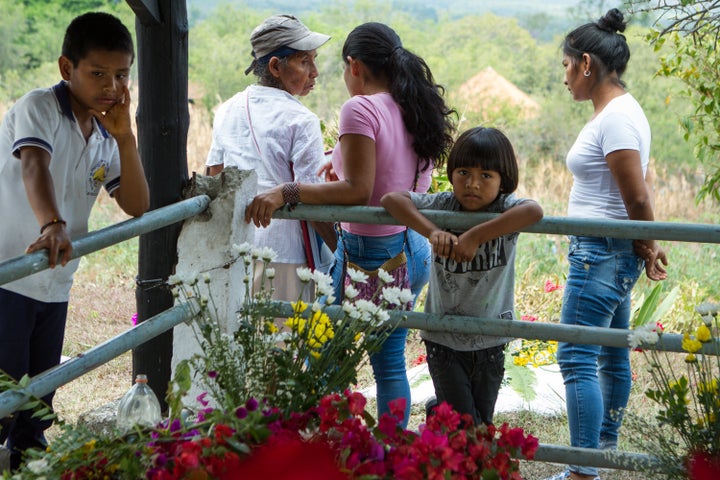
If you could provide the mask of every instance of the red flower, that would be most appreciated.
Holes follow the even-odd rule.
[[[545,292],[550,292],[563,289],[563,286],[560,285],[552,282],[551,280],[547,280],[545,283],[544,288]]]
[[[309,443],[296,439],[270,443],[257,449],[253,453],[248,459],[240,463],[237,468],[223,476],[223,480],[269,479],[278,480],[314,480],[318,479],[335,480],[347,480],[348,476],[340,471],[335,462],[334,453],[328,445],[323,443]]]
[[[704,452],[700,452],[690,455],[688,461],[688,472],[690,480],[717,480],[720,476],[720,457],[713,458],[708,454]]]
[[[412,361],[412,366],[418,366],[427,362],[427,358],[426,354],[420,354],[419,356]]]

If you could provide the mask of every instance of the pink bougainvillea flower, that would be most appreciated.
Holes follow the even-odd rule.
[[[412,361],[412,366],[418,366],[422,364],[426,363],[427,359],[426,354],[420,354],[419,356]]]
[[[134,313],[131,318],[131,322],[133,326],[136,326],[138,321],[138,313]]]
[[[404,419],[407,402],[407,399],[403,398],[397,398],[397,399],[390,401],[388,405],[390,410],[390,414],[397,418],[399,421]]]
[[[530,315],[523,315],[520,320],[533,322],[535,321],[539,318],[538,317]]]
[[[550,279],[545,282],[544,288],[545,292],[550,292],[563,289],[563,286],[560,285],[556,283],[553,283]]]

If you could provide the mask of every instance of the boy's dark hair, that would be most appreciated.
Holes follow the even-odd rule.
[[[573,64],[579,61],[584,53],[589,54],[592,59],[603,67],[604,71],[597,72],[602,75],[615,72],[619,80],[625,71],[630,58],[630,51],[625,37],[622,33],[626,27],[623,14],[616,7],[608,11],[605,15],[596,22],[588,23],[576,28],[566,36],[562,43],[563,53],[572,59]],[[620,79],[620,84],[625,86]]]
[[[132,37],[126,26],[116,17],[110,14],[101,12],[90,12],[74,18],[67,28],[62,47],[62,55],[71,60],[74,66],[78,65],[79,61],[86,57],[91,50],[119,51],[130,53],[134,61],[134,50]]]
[[[519,177],[517,159],[510,141],[501,131],[494,128],[476,127],[462,133],[455,143],[449,155],[447,162],[447,176],[451,181],[453,171],[458,168],[465,167],[475,167],[499,172],[501,178],[501,192],[507,194],[514,192],[518,185]]]

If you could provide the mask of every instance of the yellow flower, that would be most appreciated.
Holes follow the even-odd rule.
[[[303,312],[308,308],[308,304],[300,300],[297,302],[292,302],[291,305],[295,314],[299,314]]]
[[[296,317],[292,317],[287,319],[287,321],[283,324],[292,330],[297,332],[301,334],[304,332],[306,324],[306,320],[302,318]]]
[[[699,341],[690,337],[689,334],[685,333],[682,342],[682,348],[691,354],[695,353],[702,348],[702,343]],[[694,360],[694,355],[693,358]]]
[[[83,444],[82,449],[84,453],[88,453],[93,451],[95,447],[96,441],[97,440],[93,439]]]
[[[310,352],[310,354],[313,358],[318,359],[321,357],[321,354],[318,352],[314,350]]]
[[[694,354],[693,353],[689,353],[685,358],[685,362],[688,363],[697,363],[697,360]]]
[[[712,339],[712,335],[710,330],[703,322],[697,329],[695,337],[699,341],[704,343],[708,342]]]
[[[702,393],[717,394],[718,392],[718,378],[714,378],[707,382],[699,382],[697,387],[698,393]]]
[[[267,321],[266,320],[265,325],[266,331],[272,334],[277,333],[278,329],[278,328],[273,322]]]

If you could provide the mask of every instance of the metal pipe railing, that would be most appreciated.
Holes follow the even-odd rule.
[[[21,389],[10,390],[0,393],[0,419],[19,409],[32,398],[40,398],[88,372],[183,322],[191,319],[194,311],[199,310],[194,302],[189,301],[175,306],[102,343],[83,353],[32,378],[27,386]]]
[[[618,238],[645,239],[720,244],[720,225],[712,224],[688,224],[667,222],[571,218],[546,216],[536,224],[524,228],[520,231],[535,233],[609,237]],[[285,207],[276,211],[271,218],[286,219],[299,219],[317,221],[325,221],[329,218],[358,223],[399,224],[397,220],[380,207],[354,206],[299,205],[291,209]],[[466,229],[494,218],[497,214],[485,213],[453,212],[433,210],[422,210],[423,214],[440,228]]]
[[[630,348],[628,337],[629,330],[550,323],[453,315],[433,314],[421,312],[393,310],[388,312],[390,316],[389,324],[408,328],[432,331],[443,331],[457,333],[465,333],[529,339],[550,340],[580,344],[590,344],[624,348]],[[657,344],[642,344],[638,348],[684,353],[682,346],[683,335],[664,333]],[[269,315],[290,317],[293,313],[291,302],[271,302]],[[716,339],[705,344],[697,353],[715,355],[720,355],[720,342]],[[344,313],[341,306],[334,305],[325,307],[326,313],[333,317],[342,317]]]
[[[172,204],[146,213],[141,217],[133,218],[105,228],[90,232],[73,240],[72,245],[73,249],[71,259],[75,259],[137,236],[178,222],[196,215],[204,211],[210,203],[210,197],[201,195]],[[45,250],[22,255],[0,262],[0,285],[4,284],[49,268],[47,251]]]

